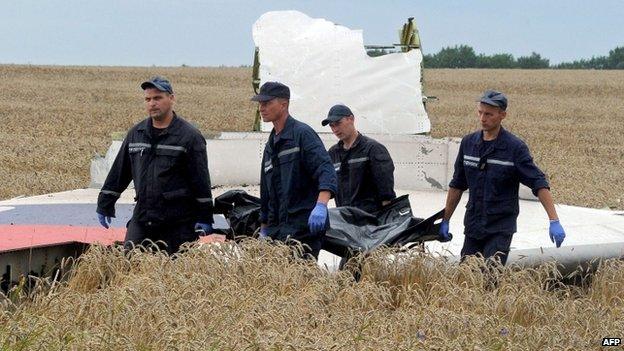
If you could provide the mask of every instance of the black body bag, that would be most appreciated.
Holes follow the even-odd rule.
[[[330,253],[343,257],[349,257],[356,252],[367,253],[381,246],[401,246],[411,243],[416,243],[438,239],[439,224],[434,223],[443,218],[444,209],[426,219],[413,217],[408,195],[404,195],[393,200],[376,213],[369,213],[354,207],[338,207],[329,209],[330,227],[326,232],[322,248]],[[227,192],[215,198],[215,213],[221,213],[229,220],[230,230],[225,233],[231,239],[238,237],[249,237],[254,236],[260,226],[260,199],[247,193],[239,188]]]

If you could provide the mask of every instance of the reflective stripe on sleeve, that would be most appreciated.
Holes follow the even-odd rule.
[[[187,152],[187,149],[185,147],[172,145],[157,145],[156,148],[159,149],[163,149],[172,150],[181,151],[185,153]]]
[[[212,198],[196,198],[196,199],[199,203],[203,203],[212,202]]]
[[[478,167],[478,163],[469,161],[463,161],[463,164],[469,166],[475,167],[476,168]]]
[[[463,156],[464,160],[474,161],[479,162],[480,160],[480,158],[478,157],[476,157],[465,155]]]
[[[362,158],[357,158],[348,160],[348,163],[351,164],[357,163],[364,162],[369,160],[369,157],[360,157]]]
[[[151,145],[146,143],[129,143],[128,146],[130,148],[151,148]]]
[[[514,166],[514,162],[498,160],[496,159],[487,159],[487,163],[500,165],[507,166]]]
[[[111,195],[116,197],[120,197],[121,193],[108,190],[101,190],[101,193]]]
[[[300,148],[299,147],[295,147],[290,149],[284,150],[278,153],[278,157],[280,157],[293,153],[299,152],[300,150]]]

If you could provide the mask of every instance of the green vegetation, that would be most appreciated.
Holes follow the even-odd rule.
[[[505,53],[490,55],[480,54],[476,54],[474,49],[467,45],[460,45],[452,47],[448,47],[441,49],[438,53],[424,55],[424,66],[427,68],[509,68],[532,69],[546,69],[550,68],[559,69],[624,69],[624,47],[617,47],[609,52],[609,56],[600,56],[589,59],[582,59],[575,61],[551,65],[549,59],[543,57],[538,53],[534,52],[528,56],[521,56],[516,59],[513,55]]]
[[[605,56],[593,57],[588,60],[580,59],[582,60],[575,61],[568,63],[561,63],[554,68],[571,69],[624,69],[624,47],[617,47],[609,52],[609,56]]]

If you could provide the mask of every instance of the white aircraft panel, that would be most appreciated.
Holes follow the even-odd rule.
[[[339,102],[350,107],[354,113],[358,129],[364,133],[405,134],[425,133],[430,131],[430,123],[422,101],[421,70],[422,53],[418,48],[405,53],[395,53],[373,58],[366,54],[361,30],[353,30],[323,19],[315,19],[297,11],[277,11],[264,13],[253,25],[253,36],[255,44],[259,49],[260,71],[261,84],[270,81],[279,81],[289,86],[291,90],[290,112],[296,118],[310,125],[318,132],[329,132],[329,127],[322,127],[320,123],[325,117],[330,107]],[[263,122],[261,131],[270,131],[273,125]]]

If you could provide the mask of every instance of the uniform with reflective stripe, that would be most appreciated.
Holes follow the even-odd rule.
[[[336,173],[322,142],[314,130],[307,125],[289,116],[281,133],[276,137],[273,129],[265,146],[261,168],[261,219],[263,223],[267,223],[269,235],[275,239],[284,240],[288,237],[299,240],[317,240],[309,233],[308,224],[308,219],[312,210],[315,206],[320,191],[330,191],[332,195],[336,193]]]
[[[102,193],[107,195],[111,195],[118,198],[121,194],[118,192],[113,191],[109,190],[101,190]]]
[[[115,213],[114,205],[120,194],[129,186],[130,181],[134,181],[137,202],[132,219],[140,223],[149,223],[153,225],[186,222],[194,222],[213,223],[213,209],[209,175],[207,163],[206,141],[197,129],[180,117],[174,115],[172,122],[163,133],[152,135],[152,118],[147,118],[133,127],[126,136],[98,197],[98,213],[114,217]]]
[[[396,197],[394,190],[394,167],[392,159],[388,151],[383,145],[371,138],[359,134],[349,150],[344,150],[344,143],[340,141],[328,150],[338,176],[338,192],[336,196],[336,205],[357,207],[368,212],[377,212],[382,206],[382,201],[389,201]]]
[[[478,239],[497,234],[510,235],[517,231],[516,221],[519,211],[518,189],[520,183],[530,187],[535,195],[540,188],[550,188],[545,176],[535,164],[527,146],[521,139],[501,127],[498,137],[485,149],[481,130],[464,137],[461,142],[459,151],[455,164],[454,174],[449,186],[462,190],[469,189],[469,197],[464,222],[464,231],[467,236]]]

